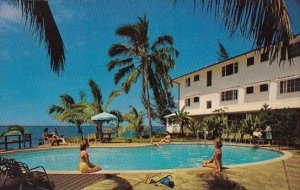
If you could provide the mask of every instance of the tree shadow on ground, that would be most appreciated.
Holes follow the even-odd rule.
[[[132,186],[127,180],[116,175],[109,175],[107,179],[111,180],[109,181],[114,181],[114,184],[117,186],[115,187],[110,189],[115,190],[133,190]]]
[[[211,190],[246,190],[246,188],[240,184],[234,181],[229,179],[227,175],[223,172],[224,173],[215,173],[211,172],[213,173],[204,173],[198,174],[198,176],[205,184],[206,182],[206,189]]]

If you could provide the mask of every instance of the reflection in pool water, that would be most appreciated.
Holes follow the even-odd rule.
[[[165,145],[158,148],[154,146],[127,148],[90,148],[88,151],[90,155],[90,159],[92,163],[99,165],[105,170],[150,170],[165,169],[188,168],[195,168],[199,167],[201,162],[208,159],[212,156],[214,149],[213,145],[205,145],[189,144],[187,145]],[[9,155],[8,157],[27,163],[31,167],[42,165],[48,170],[57,170],[72,171],[77,170],[77,166],[79,159],[79,148],[67,148],[65,149],[53,149],[42,151],[23,152],[23,153]],[[255,148],[235,146],[224,146],[222,147],[223,155],[222,161],[224,166],[229,165],[248,163],[267,160],[279,157],[284,155],[280,152],[259,148]]]

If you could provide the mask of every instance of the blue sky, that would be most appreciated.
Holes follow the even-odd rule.
[[[115,34],[115,30],[122,25],[137,22],[138,18],[146,15],[150,23],[149,32],[150,41],[163,34],[168,34],[174,37],[176,47],[181,54],[176,61],[176,67],[170,74],[174,78],[205,66],[215,63],[217,59],[218,40],[224,44],[231,56],[240,54],[252,49],[252,41],[236,35],[231,39],[225,30],[222,22],[216,19],[209,14],[193,8],[193,1],[178,1],[175,7],[172,0],[103,0],[99,1],[95,0],[80,1],[76,0],[54,0],[49,2],[53,14],[65,44],[66,52],[66,60],[64,72],[60,78],[50,70],[49,58],[43,45],[39,45],[38,40],[24,23],[19,10],[8,4],[1,2],[0,7],[0,125],[16,124],[27,125],[59,125],[47,112],[48,107],[53,104],[58,104],[60,95],[67,93],[78,100],[80,91],[85,91],[91,101],[88,83],[89,78],[95,80],[101,89],[106,103],[110,91],[118,89],[113,80],[114,72],[108,72],[106,65],[110,60],[107,52],[111,45],[124,40]],[[128,111],[130,104],[142,111],[143,107],[140,101],[140,87],[137,83],[129,94],[125,94],[113,101],[109,109],[117,109],[124,113]],[[287,1],[294,34],[300,33],[300,7],[296,0]]]

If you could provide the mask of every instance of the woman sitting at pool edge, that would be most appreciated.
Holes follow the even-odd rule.
[[[161,140],[161,141],[157,143],[154,143],[154,145],[159,146],[161,146],[159,145],[163,143],[166,144],[170,144],[171,142],[171,136],[169,132],[167,131],[165,132],[167,133],[166,136],[162,139]],[[153,140],[151,140],[151,144],[153,144]]]
[[[78,166],[78,170],[82,173],[89,173],[98,171],[102,169],[102,168],[93,164],[89,161],[89,155],[87,151],[85,151],[89,148],[89,144],[86,138],[84,138],[80,146],[80,161]]]
[[[215,139],[214,142],[215,150],[214,154],[211,159],[203,162],[202,165],[203,167],[207,167],[215,169],[217,171],[221,171],[222,169],[222,160],[221,162],[222,156],[222,150],[221,152],[222,143],[221,139],[217,138],[219,139]]]

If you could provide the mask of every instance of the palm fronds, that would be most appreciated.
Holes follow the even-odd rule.
[[[65,51],[64,44],[53,16],[51,10],[47,1],[45,0],[13,0],[12,2],[17,6],[21,8],[22,14],[29,26],[38,37],[40,42],[44,42],[47,49],[48,54],[50,57],[50,64],[53,71],[59,75],[64,69],[65,57]]]
[[[292,35],[291,23],[286,5],[284,0],[262,0],[258,1],[254,0],[215,0],[209,1],[199,0],[194,0],[194,9],[199,1],[203,11],[204,10],[214,12],[215,16],[222,19],[226,29],[231,36],[239,32],[245,39],[252,38],[255,40],[253,45],[257,48],[263,48],[265,52],[269,51],[271,56],[271,62],[277,57],[280,50],[286,52]]]

